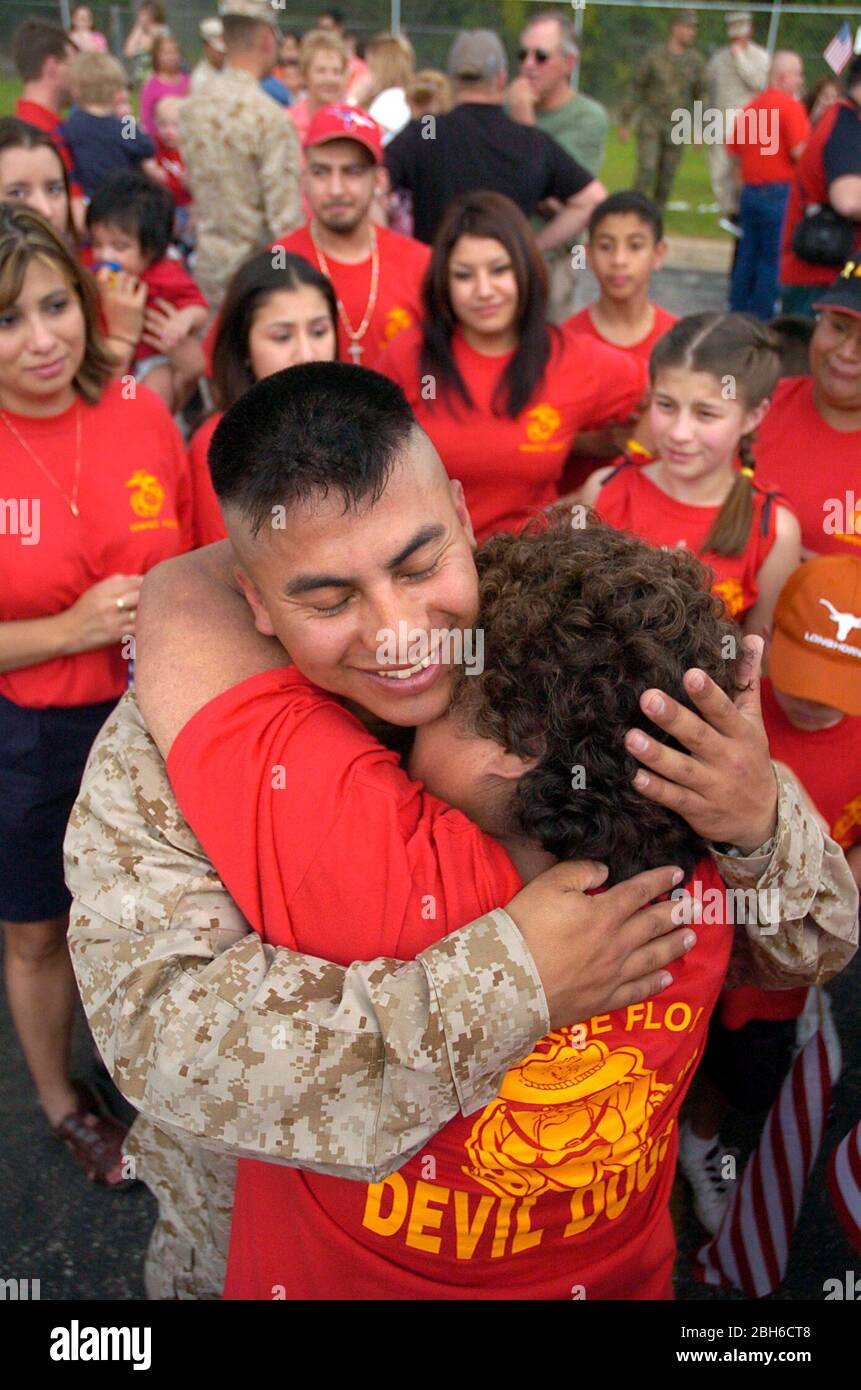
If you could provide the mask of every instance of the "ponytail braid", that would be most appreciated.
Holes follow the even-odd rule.
[[[744,552],[749,540],[753,517],[755,458],[753,447],[754,434],[750,433],[740,439],[738,449],[741,467],[731,489],[720,510],[703,544],[702,551],[710,551],[725,556],[741,556]]]

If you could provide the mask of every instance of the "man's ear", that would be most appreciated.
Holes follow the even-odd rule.
[[[391,182],[388,170],[385,165],[381,165],[376,168],[374,182],[375,196],[381,199],[385,199],[391,191]]]
[[[257,631],[266,636],[276,636],[275,630],[258,590],[248,575],[237,565],[233,569],[234,576],[252,610],[254,617],[254,624]]]
[[[449,484],[456,513],[466,533],[471,548],[475,549],[477,545],[471,520],[462,485],[458,479],[450,479]]]
[[[662,238],[655,245],[653,253],[652,266],[652,272],[659,271],[663,266],[668,250],[668,244],[666,238]]]
[[[494,752],[490,755],[487,766],[483,770],[485,775],[511,781],[518,781],[525,772],[529,771],[537,765],[539,758],[524,759],[517,755],[506,751],[499,745],[494,745]]]

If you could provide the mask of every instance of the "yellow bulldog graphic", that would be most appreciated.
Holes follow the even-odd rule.
[[[712,592],[718,597],[722,599],[730,616],[735,617],[743,611],[744,603],[744,591],[740,580],[736,578],[731,578],[715,583],[712,587]]]
[[[133,511],[138,517],[146,519],[158,516],[165,499],[165,489],[155,476],[143,470],[137,470],[126,483],[125,487],[137,489],[130,494],[129,500]]]
[[[601,1177],[633,1165],[653,1147],[649,1131],[652,1117],[672,1088],[656,1082],[652,1071],[644,1067],[642,1053],[632,1045],[612,1049],[594,1038],[578,1050],[571,1042],[572,1029],[562,1029],[545,1036],[524,1061],[507,1073],[497,1099],[487,1106],[475,1123],[465,1146],[471,1161],[462,1171],[498,1195],[520,1197],[550,1191],[563,1192],[590,1186]]]
[[[527,413],[526,435],[529,440],[534,443],[546,443],[561,425],[561,415],[555,407],[546,403],[540,403]]]

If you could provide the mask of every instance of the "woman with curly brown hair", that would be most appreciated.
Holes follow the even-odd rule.
[[[612,881],[647,865],[671,863],[705,901],[724,890],[703,841],[668,808],[645,802],[631,786],[638,763],[628,750],[631,726],[641,722],[639,699],[653,683],[689,706],[682,675],[692,665],[709,674],[725,693],[734,691],[737,630],[707,591],[702,565],[686,551],[656,551],[635,538],[598,525],[492,538],[478,552],[485,659],[483,671],[459,679],[449,713],[417,731],[410,769],[414,783],[350,712],[291,668],[263,673],[220,696],[183,727],[170,751],[167,768],[180,804],[247,918],[267,942],[349,961],[370,951],[409,959],[462,924],[479,904],[489,909],[561,856],[597,858],[609,865]],[[572,1285],[591,1299],[671,1297],[674,1243],[668,1203],[675,1165],[677,1119],[726,970],[733,933],[725,910],[674,968],[661,997],[549,1033],[504,1079],[497,1098],[480,1113],[457,1118],[396,1174],[371,1186],[254,1161],[240,1161],[226,1297],[263,1298],[279,1283],[289,1298],[571,1298]],[[766,748],[752,776],[772,778]],[[344,911],[327,911],[334,892]]]

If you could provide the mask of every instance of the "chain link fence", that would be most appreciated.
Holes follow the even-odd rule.
[[[622,100],[632,73],[645,48],[666,38],[672,13],[680,6],[673,0],[572,0],[555,5],[544,0],[348,0],[340,6],[348,16],[348,23],[363,39],[391,27],[393,15],[416,48],[419,65],[443,68],[452,39],[464,26],[496,29],[506,44],[514,71],[519,32],[530,15],[552,7],[570,15],[580,36],[582,54],[579,87],[615,111]],[[741,0],[720,4],[692,0],[699,17],[697,46],[707,57],[727,42],[725,18],[728,9],[746,8],[753,13],[755,41],[765,46],[795,48],[804,60],[808,86],[829,71],[821,54],[845,20],[854,34],[861,21],[861,6],[746,4]],[[61,24],[62,8],[57,0],[4,0],[0,9],[0,76],[14,76],[8,55],[11,33],[23,18],[42,18]],[[199,21],[217,11],[217,0],[167,0],[168,21],[190,67],[200,51]],[[106,34],[112,51],[119,54],[133,22],[134,3],[103,4],[96,0],[92,7],[96,27]],[[324,5],[305,0],[273,0],[279,27],[307,31]]]

